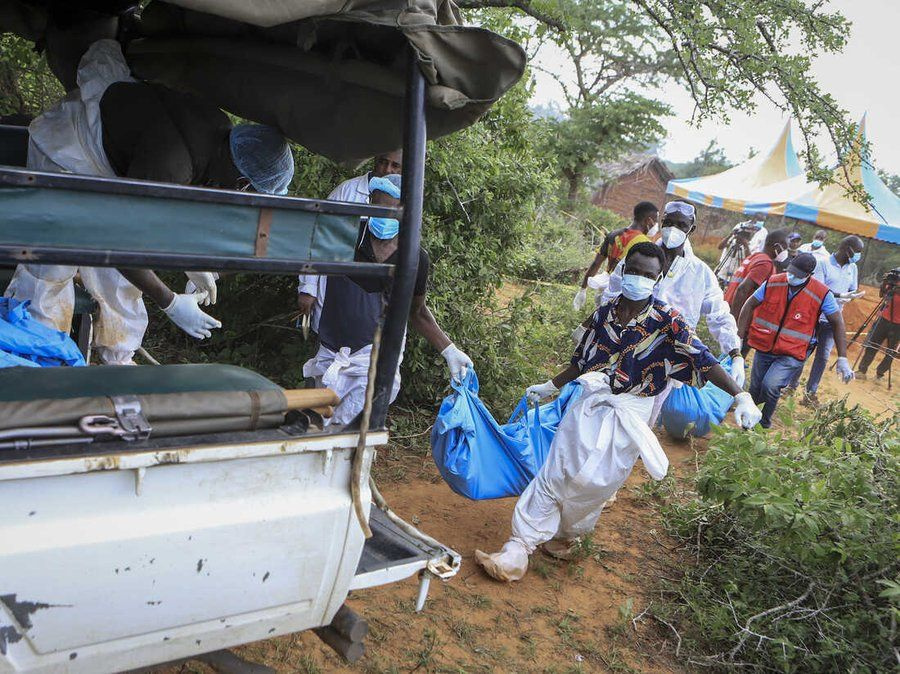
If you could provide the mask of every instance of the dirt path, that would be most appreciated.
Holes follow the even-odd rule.
[[[674,553],[664,535],[652,499],[649,477],[638,466],[614,504],[602,514],[588,554],[578,562],[560,563],[539,553],[533,556],[529,575],[519,583],[505,586],[488,579],[472,561],[475,548],[494,551],[506,540],[514,499],[472,502],[455,495],[440,478],[427,451],[427,435],[413,449],[381,451],[376,472],[384,494],[399,514],[464,555],[460,573],[448,583],[433,583],[425,611],[417,615],[413,609],[418,584],[415,578],[395,585],[353,593],[348,603],[368,620],[371,629],[365,658],[349,667],[310,632],[271,640],[236,649],[242,656],[268,664],[283,672],[674,672],[683,670],[674,657],[674,638],[667,628],[647,619],[634,626],[630,619],[656,600],[652,587]],[[882,382],[870,381],[841,385],[830,371],[824,378],[819,397],[846,396],[878,414],[897,408],[898,396]],[[681,443],[662,438],[677,480],[689,479],[707,442]],[[182,671],[204,671],[192,663]]]
[[[641,622],[636,630],[629,619],[648,605],[655,573],[669,552],[648,499],[654,498],[643,486],[649,479],[642,469],[635,470],[615,504],[605,511],[585,558],[573,563],[558,562],[539,553],[533,556],[529,574],[524,581],[507,586],[488,579],[474,563],[473,549],[496,550],[505,541],[515,500],[471,502],[454,494],[439,477],[429,455],[399,457],[379,456],[388,472],[406,477],[383,485],[385,496],[397,512],[463,555],[462,569],[450,582],[433,584],[425,610],[418,615],[413,611],[418,582],[414,579],[395,585],[352,593],[348,603],[368,620],[371,630],[364,659],[349,667],[313,635],[307,633],[251,645],[237,650],[245,657],[268,664],[283,672],[462,672],[503,672],[680,671],[671,656],[675,642],[654,622]],[[695,453],[688,444],[665,443],[673,467],[679,475],[694,471]]]

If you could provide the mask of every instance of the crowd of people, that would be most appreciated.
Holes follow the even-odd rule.
[[[847,357],[847,341],[841,306],[860,297],[857,265],[865,243],[857,236],[846,236],[831,255],[825,248],[826,232],[818,231],[809,243],[787,229],[768,230],[759,222],[739,223],[721,243],[721,258],[714,271],[694,254],[689,240],[696,229],[696,208],[683,201],[670,201],[663,210],[662,227],[658,228],[658,210],[646,201],[636,205],[631,226],[608,234],[582,281],[573,303],[579,311],[585,304],[588,287],[599,289],[595,312],[573,334],[578,344],[568,367],[546,382],[528,388],[527,395],[536,402],[556,394],[566,383],[578,379],[588,396],[563,418],[545,464],[516,503],[509,540],[493,555],[476,550],[476,560],[491,577],[508,582],[523,578],[530,556],[540,545],[548,555],[569,559],[580,536],[592,531],[604,506],[610,503],[640,457],[651,476],[659,480],[668,465],[652,428],[673,387],[711,383],[735,397],[735,419],[740,427],[770,427],[782,392],[797,385],[805,363],[812,355],[813,365],[806,384],[805,402],[813,404],[832,349],[837,348],[836,372],[845,384],[855,377]],[[896,324],[890,322],[896,301],[892,294],[869,339],[896,345]],[[704,319],[728,370],[697,337],[694,329]],[[745,359],[753,351],[748,390],[744,391]],[[865,371],[876,352],[870,347],[860,367]],[[890,352],[877,369],[882,375],[889,367]],[[884,285],[882,295],[892,293],[893,285]],[[660,235],[655,244],[649,239],[659,229]],[[605,260],[608,271],[597,274]]]

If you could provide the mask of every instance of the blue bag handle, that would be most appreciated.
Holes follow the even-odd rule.
[[[514,423],[520,416],[524,416],[528,410],[528,405],[527,396],[523,396],[512,413],[507,423],[508,424]],[[535,412],[533,424],[534,427],[540,427],[540,404],[535,405]]]
[[[465,376],[458,383],[451,378],[450,384],[453,389],[459,393],[471,392],[472,393],[477,394],[479,390],[479,382],[476,374],[474,368],[468,367]]]

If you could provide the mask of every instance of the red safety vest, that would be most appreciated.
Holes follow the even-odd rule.
[[[738,288],[744,279],[747,272],[748,268],[759,260],[759,256],[763,256],[767,259],[771,260],[767,254],[762,252],[757,252],[744,259],[731,278],[724,294],[724,298],[727,303],[731,304]],[[774,261],[772,265],[774,270]],[[741,306],[736,309],[740,310]]]
[[[637,243],[650,240],[642,231],[630,229],[625,230],[613,239],[608,251],[608,271],[612,272],[618,264],[624,258],[631,247]]]
[[[764,300],[755,310],[749,332],[748,341],[749,345],[758,351],[778,355],[787,355],[802,361],[806,359],[810,344],[815,335],[822,304],[829,290],[826,285],[812,277],[789,301],[788,296],[789,287],[785,272],[770,277],[766,285]]]

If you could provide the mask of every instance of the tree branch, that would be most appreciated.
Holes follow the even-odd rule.
[[[535,8],[528,0],[458,0],[456,4],[461,8],[468,9],[503,8],[516,9],[533,18],[561,32],[565,32],[567,28],[566,24],[560,19],[540,10]]]

